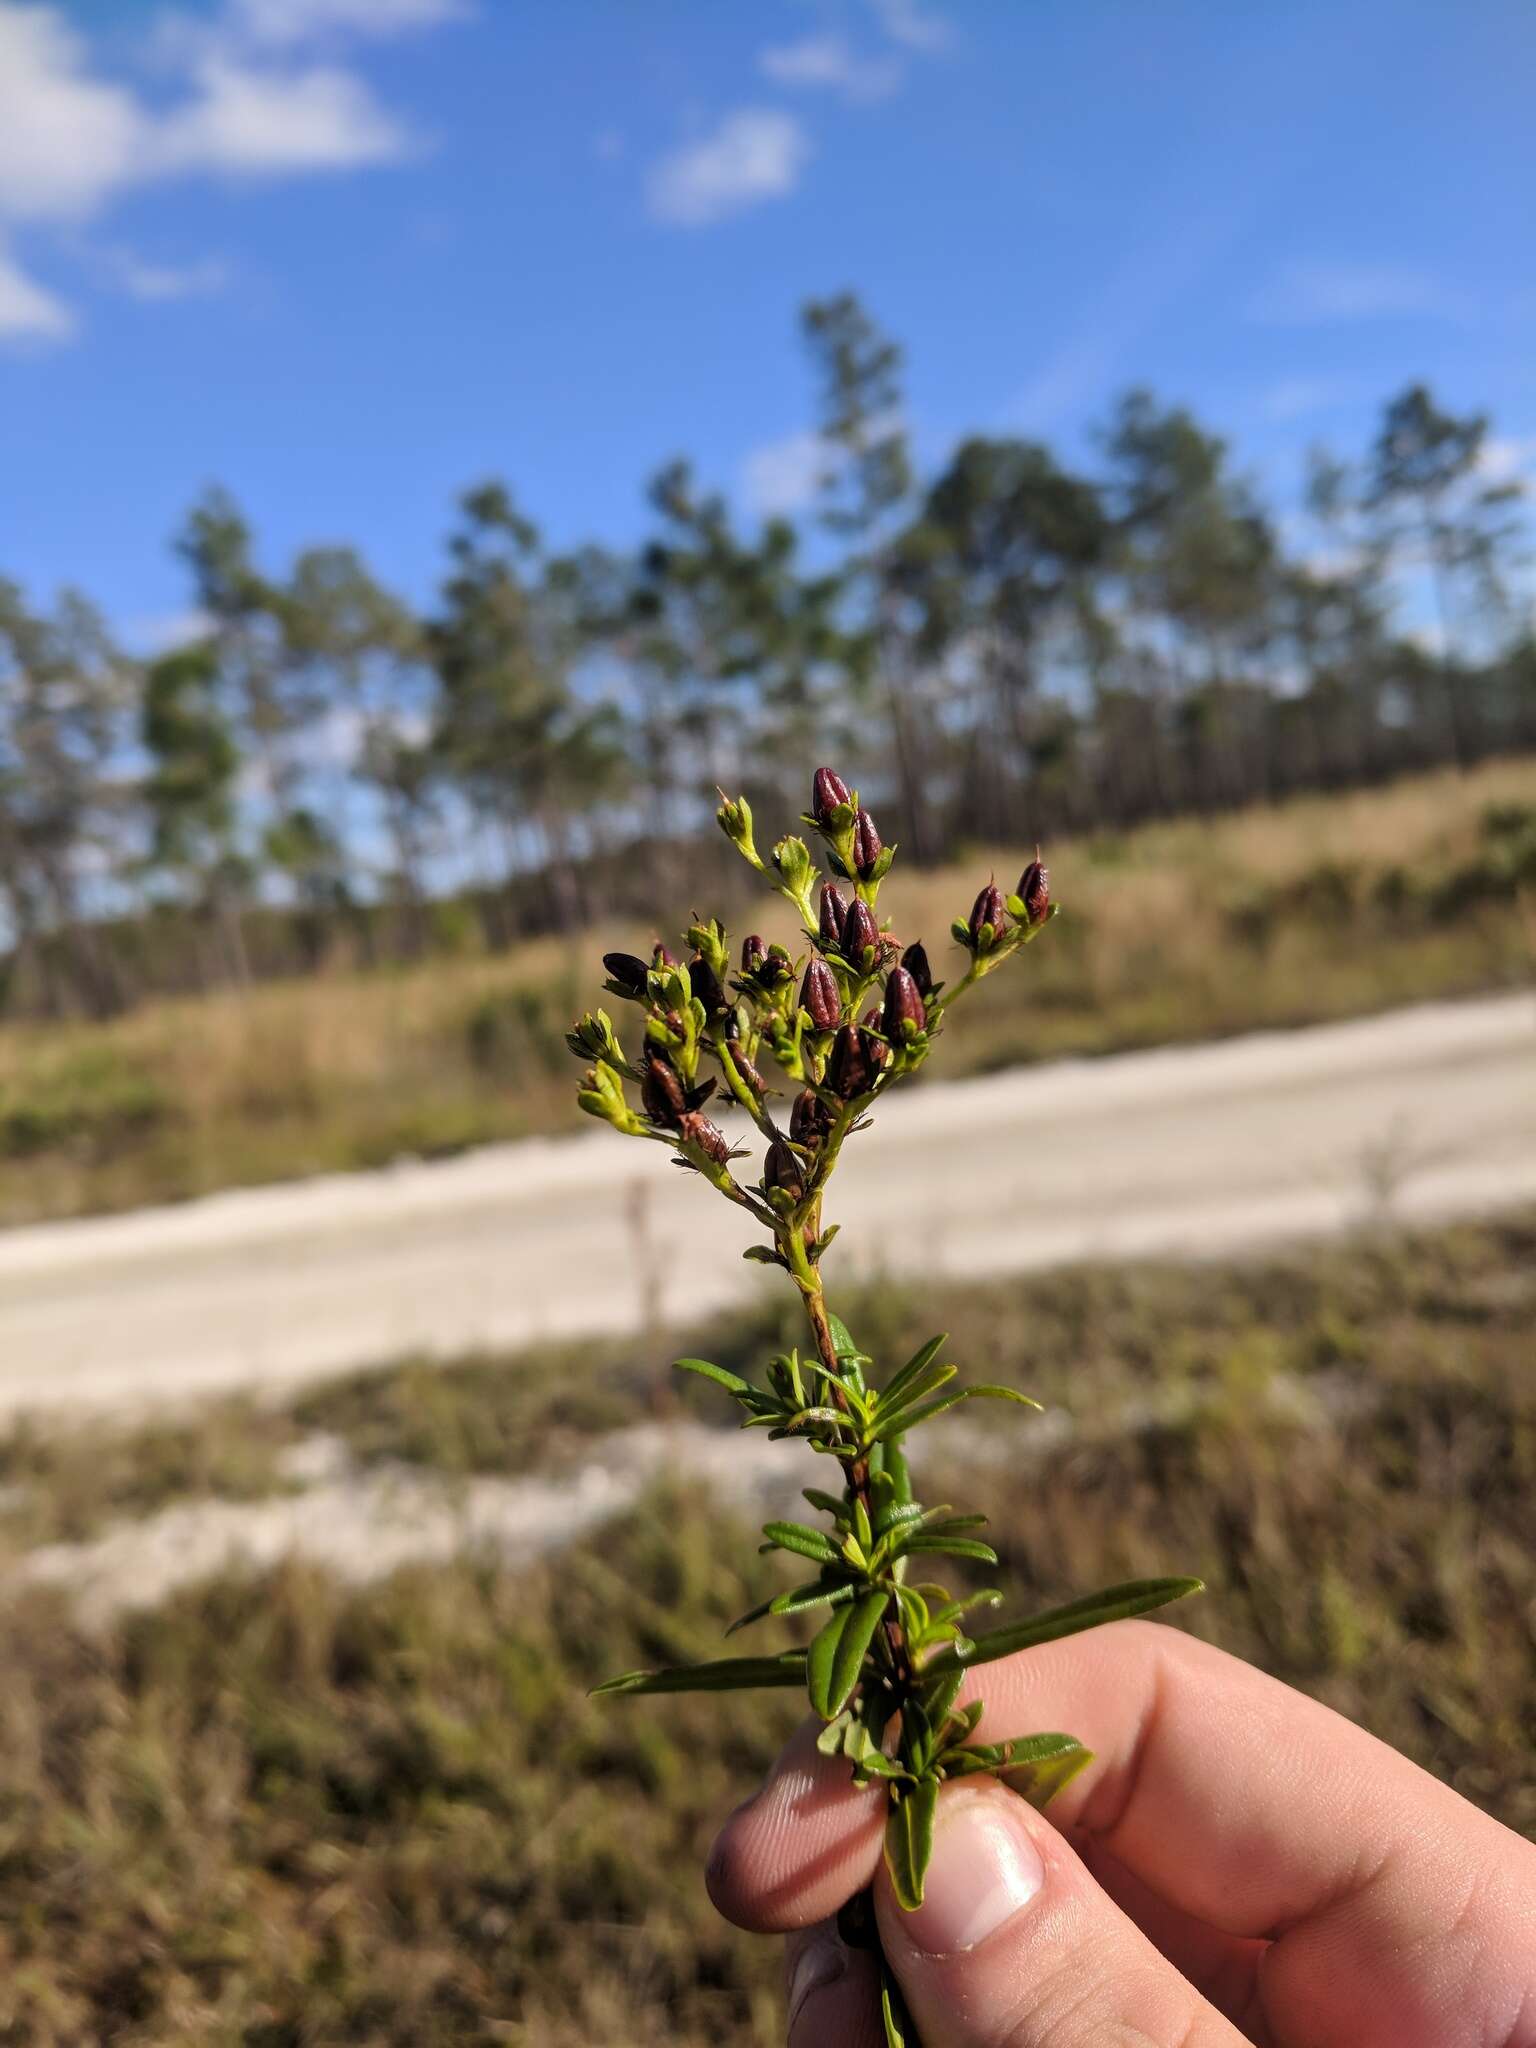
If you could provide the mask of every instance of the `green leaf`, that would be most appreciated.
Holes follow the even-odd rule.
[[[1125,1582],[1035,1616],[977,1636],[964,1653],[958,1645],[937,1652],[924,1668],[924,1676],[988,1663],[1022,1650],[1065,1637],[1108,1622],[1147,1613],[1204,1588],[1203,1582],[1194,1578],[1163,1578]]]
[[[916,2048],[915,2041],[908,2031],[910,2024],[900,1993],[882,1957],[881,1980],[881,2011],[885,2044],[885,2048]]]
[[[986,1384],[966,1388],[923,1402],[916,1406],[902,1408],[894,1417],[881,1413],[876,1434],[878,1439],[893,1431],[904,1433],[961,1402],[977,1398],[1000,1398],[1038,1409],[1041,1404],[1014,1389]]]
[[[889,1597],[883,1589],[876,1589],[852,1604],[838,1609],[814,1639],[807,1654],[806,1679],[811,1708],[825,1721],[830,1721],[841,1711],[857,1686],[867,1652],[887,1606]]]
[[[829,1311],[828,1324],[833,1340],[834,1351],[839,1360],[852,1359],[862,1362],[864,1358],[841,1318]]]
[[[840,1553],[825,1533],[797,1523],[776,1521],[764,1525],[762,1533],[766,1540],[765,1547],[783,1549],[806,1557],[819,1563],[833,1563],[839,1561]]]
[[[929,1339],[897,1372],[881,1391],[882,1400],[889,1402],[896,1396],[931,1364],[947,1340],[947,1332]]]
[[[1010,1785],[1038,1809],[1042,1809],[1093,1760],[1093,1753],[1074,1738],[1059,1734],[1042,1734],[1013,1740],[1003,1745],[1008,1755],[1003,1767]]]
[[[922,1778],[899,1799],[893,1800],[888,1814],[884,1839],[885,1858],[897,1899],[904,1909],[914,1911],[922,1904],[925,1874],[932,1854],[935,1812],[940,1782],[931,1776]]]
[[[903,1554],[941,1554],[970,1559],[987,1564],[998,1563],[997,1553],[988,1545],[977,1540],[934,1532],[915,1535],[901,1545]]]
[[[755,1392],[750,1383],[740,1376],[712,1362],[694,1358],[683,1358],[674,1361],[674,1369],[690,1372],[711,1380],[736,1396]]]
[[[725,1632],[727,1637],[762,1619],[796,1613],[824,1605],[839,1605],[852,1600],[858,1589],[858,1582],[853,1580],[830,1583],[824,1580],[810,1582],[761,1603],[732,1622]]]
[[[747,1658],[718,1660],[694,1665],[633,1672],[619,1676],[591,1689],[591,1697],[625,1694],[704,1692],[758,1688],[797,1687],[805,1681],[805,1652],[791,1652],[777,1658]]]
[[[845,1519],[848,1513],[848,1507],[845,1500],[816,1488],[804,1488],[801,1495],[811,1505],[831,1515],[839,1521]]]

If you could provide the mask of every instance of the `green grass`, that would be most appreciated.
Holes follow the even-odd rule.
[[[1529,984],[1536,964],[1536,760],[1512,760],[1359,792],[1065,842],[1048,849],[1055,893],[1067,911],[1021,972],[984,983],[949,1026],[943,1071],[951,1077],[1022,1062],[1341,1018],[1403,1002]],[[177,1199],[221,1188],[455,1152],[475,1143],[573,1129],[572,1065],[563,1036],[573,1014],[597,997],[604,946],[648,947],[651,934],[613,927],[569,943],[542,939],[495,958],[443,959],[409,971],[334,976],[154,1004],[107,1024],[0,1025],[0,1224]],[[927,936],[938,972],[955,957],[946,934],[989,871],[1011,881],[1030,848],[981,847],[952,868],[897,875],[883,904],[901,937]],[[727,906],[737,926],[793,939],[775,903]]]
[[[723,1625],[779,1577],[730,1510],[676,1486],[554,1561],[517,1571],[483,1560],[411,1570],[357,1592],[301,1567],[196,1589],[97,1634],[81,1630],[57,1595],[30,1594],[0,1609],[0,2038],[38,2044],[191,2042],[281,2048],[334,2043],[587,2048],[591,2041],[765,2048],[782,2040],[774,1949],[723,1928],[705,1902],[700,1869],[714,1824],[760,1772],[795,1714],[788,1697],[592,1703],[587,1686],[633,1664],[715,1654]],[[948,1322],[956,1359],[1068,1409],[1073,1437],[1029,1456],[1030,1418],[1016,1422],[1021,1457],[1007,1466],[945,1472],[941,1423],[923,1491],[990,1511],[1011,1606],[1024,1609],[1127,1574],[1198,1570],[1211,1588],[1179,1621],[1332,1702],[1517,1828],[1536,1835],[1536,1561],[1528,1533],[1536,1480],[1536,1215],[1407,1238],[1383,1236],[1225,1269],[1089,1269],[965,1291],[884,1292],[847,1305],[855,1331],[883,1355]],[[277,1435],[323,1421],[369,1458],[405,1456],[456,1471],[538,1462],[662,1401],[662,1357],[617,1346],[468,1365],[429,1384],[422,1366],[322,1390],[267,1426]],[[167,1457],[153,1432],[123,1432],[111,1489],[124,1506],[225,1479],[227,1448]],[[687,1342],[727,1360],[756,1358],[775,1330],[741,1317]],[[236,1417],[227,1407],[176,1426],[228,1447]]]

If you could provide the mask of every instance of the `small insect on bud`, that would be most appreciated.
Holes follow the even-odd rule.
[[[730,1147],[722,1132],[707,1118],[696,1111],[689,1111],[680,1119],[679,1130],[683,1138],[696,1146],[718,1165],[726,1165],[730,1158]]]
[[[765,1156],[764,1175],[764,1187],[771,1192],[777,1191],[790,1198],[791,1205],[800,1200],[805,1191],[805,1167],[791,1147],[781,1139],[775,1139],[770,1145]]]
[[[686,1102],[681,1080],[670,1064],[652,1052],[647,1056],[641,1087],[642,1104],[653,1123],[677,1129],[686,1113]]]
[[[748,934],[743,941],[741,952],[741,968],[743,973],[749,975],[758,975],[767,958],[767,947],[762,937],[757,934]]]
[[[623,952],[610,952],[603,955],[603,964],[616,988],[626,995],[633,997],[643,997],[647,991],[648,964],[636,956]]]
[[[688,977],[691,994],[703,1004],[707,1013],[716,1014],[726,1007],[724,995],[719,982],[710,966],[701,955],[695,954],[688,963]]]
[[[926,1029],[926,1013],[923,999],[914,976],[905,966],[897,966],[887,978],[882,1016],[882,1027],[887,1038],[894,1044],[901,1044]]]
[[[994,880],[989,882],[978,894],[968,920],[968,930],[972,944],[980,950],[988,950],[997,943],[1007,929],[1007,915],[1003,897]]]
[[[841,949],[846,959],[856,967],[868,967],[880,956],[881,934],[873,912],[861,898],[856,898],[848,907],[841,934]]]
[[[861,879],[869,880],[883,850],[883,844],[873,818],[867,809],[859,808],[855,819],[853,845],[854,864]]]
[[[800,1002],[818,1031],[836,1030],[841,1018],[841,1002],[836,981],[826,963],[819,959],[812,959],[807,968],[800,992]]]
[[[832,1128],[833,1117],[831,1112],[812,1089],[807,1088],[797,1095],[791,1109],[790,1134],[795,1143],[811,1149],[815,1148]]]
[[[1032,925],[1040,923],[1048,914],[1050,905],[1049,871],[1040,859],[1037,847],[1036,858],[1026,866],[1020,878],[1017,894],[1024,903],[1028,921]]]
[[[839,946],[848,909],[847,901],[835,884],[828,882],[821,886],[819,902],[819,927],[822,944],[832,947]]]
[[[921,942],[914,942],[908,946],[901,956],[901,964],[911,977],[920,995],[926,1000],[932,994],[933,984],[930,965],[925,948]]]
[[[850,802],[850,793],[846,784],[831,768],[823,766],[816,770],[813,782],[812,813],[821,824],[829,825],[833,812],[840,806],[847,807]]]
[[[877,1074],[879,1062],[874,1042],[861,1030],[854,1026],[845,1026],[838,1034],[827,1064],[826,1083],[845,1102],[867,1092]]]

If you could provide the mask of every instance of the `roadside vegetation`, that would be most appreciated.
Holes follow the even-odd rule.
[[[1348,1016],[1402,1002],[1527,984],[1536,970],[1536,759],[1517,759],[1361,791],[1063,841],[1048,848],[1055,893],[1068,912],[1030,977],[1028,997],[988,984],[955,1020],[946,1058],[952,1075],[1067,1054],[1084,1054]],[[553,938],[528,942],[500,955],[278,983],[147,1005],[107,1023],[10,1024],[0,1029],[0,1224],[119,1208],[248,1184],[450,1153],[476,1143],[571,1129],[564,1034],[584,992],[591,937],[575,948]],[[940,929],[973,898],[978,874],[1013,878],[1032,848],[978,846],[953,866],[907,876],[896,908],[912,928]],[[653,934],[617,924],[598,935],[598,945],[645,945]],[[681,927],[691,906],[679,895],[675,922]]]
[[[706,1904],[700,1870],[714,1824],[761,1770],[795,1712],[791,1702],[736,1714],[686,1697],[665,1715],[586,1700],[585,1688],[621,1668],[716,1653],[720,1628],[778,1577],[752,1546],[701,1491],[676,1482],[558,1556],[515,1566],[487,1552],[349,1589],[312,1564],[210,1583],[90,1631],[58,1590],[10,1591],[0,1617],[0,2036],[44,2048],[167,2042],[585,2048],[593,2041],[768,2048],[782,2039],[775,1950],[724,1928]],[[1528,1537],[1536,1448],[1530,1332],[1536,1313],[1536,1214],[1413,1236],[1386,1233],[1228,1268],[1088,1268],[978,1287],[881,1288],[849,1309],[869,1348],[889,1352],[948,1322],[955,1358],[1032,1390],[1056,1413],[1025,1423],[1007,1467],[968,1466],[1020,1608],[1131,1573],[1197,1568],[1211,1588],[1179,1621],[1328,1700],[1523,1832],[1536,1833],[1536,1559]],[[114,1516],[198,1493],[282,1485],[281,1451],[317,1429],[339,1434],[363,1462],[401,1461],[448,1475],[557,1468],[601,1432],[687,1404],[665,1362],[673,1347],[612,1344],[469,1362],[445,1373],[410,1364],[315,1390],[282,1414],[223,1406],[148,1429],[12,1430],[3,1451],[10,1547],[98,1524],[83,1510],[25,1521],[26,1495],[85,1494],[92,1467]],[[759,1315],[676,1336],[728,1364],[759,1355],[778,1332]]]

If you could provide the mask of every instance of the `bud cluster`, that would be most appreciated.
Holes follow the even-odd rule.
[[[821,844],[828,874],[820,874],[805,837],[786,835],[761,857],[747,799],[722,797],[718,823],[745,859],[796,909],[805,948],[797,955],[750,932],[733,958],[724,926],[696,916],[682,962],[659,940],[649,961],[623,951],[605,955],[608,991],[640,1012],[641,1048],[631,1060],[605,1010],[581,1018],[568,1041],[588,1066],[578,1104],[624,1133],[663,1143],[764,1228],[745,1256],[783,1269],[801,1294],[815,1353],[773,1359],[762,1387],[699,1359],[678,1362],[724,1387],[746,1412],[746,1424],[802,1438],[841,1467],[841,1493],[806,1492],[832,1528],[770,1522],[765,1545],[815,1562],[819,1576],[741,1619],[814,1610],[821,1627],[807,1650],[626,1676],[602,1691],[664,1692],[766,1685],[802,1685],[824,1726],[821,1748],[846,1757],[856,1778],[888,1786],[887,1860],[902,1903],[920,1903],[939,1785],[951,1777],[1002,1769],[1025,1795],[1043,1802],[1088,1760],[1073,1738],[1053,1734],[986,1746],[973,1741],[979,1708],[954,1706],[965,1667],[1124,1614],[1144,1612],[1196,1586],[1189,1580],[1134,1581],[1018,1626],[971,1638],[964,1615],[996,1594],[955,1601],[930,1582],[908,1584],[906,1562],[939,1554],[995,1563],[995,1555],[970,1533],[979,1519],[915,1502],[903,1448],[907,1432],[967,1398],[1023,1398],[1002,1387],[947,1388],[956,1368],[940,1362],[938,1337],[877,1388],[863,1355],[827,1304],[820,1262],[838,1227],[823,1225],[823,1197],[845,1141],[862,1129],[884,1092],[927,1062],[955,1000],[1036,937],[1056,915],[1039,849],[1009,896],[990,878],[952,929],[966,965],[952,985],[936,980],[922,940],[900,941],[879,916],[879,890],[895,856],[858,794],[829,766],[816,770],[804,826]],[[764,1145],[755,1183],[731,1171],[742,1155],[703,1111],[717,1091],[753,1124]],[[890,1980],[884,1978],[886,2041],[915,2043]],[[771,1065],[787,1084],[783,1093],[765,1077]]]

